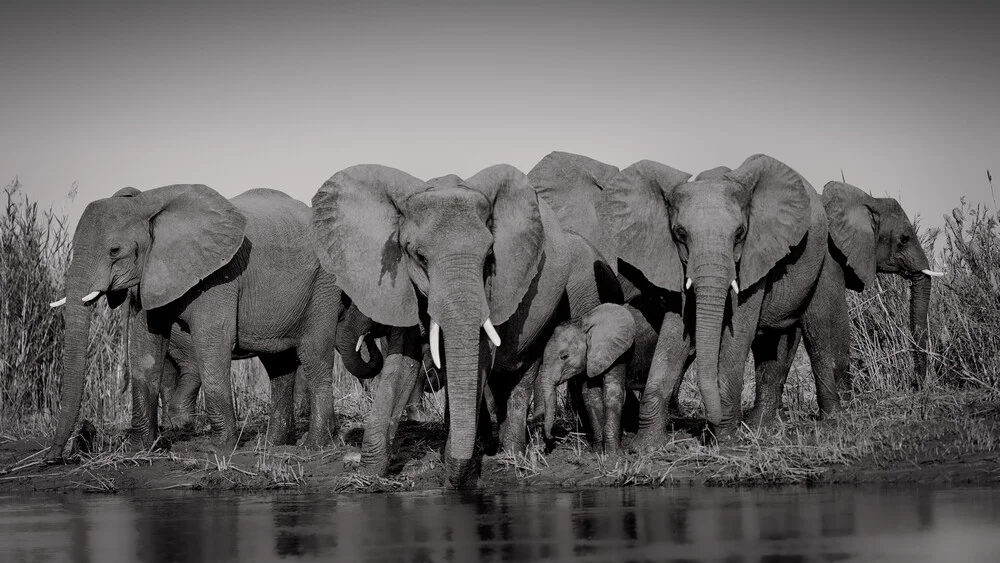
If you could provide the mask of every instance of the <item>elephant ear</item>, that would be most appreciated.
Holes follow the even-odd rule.
[[[609,184],[618,172],[618,168],[581,155],[556,151],[547,155],[528,172],[528,181],[538,194],[553,210],[560,224],[564,229],[578,233],[599,250],[605,257],[609,257],[607,243],[602,240],[602,232],[597,215],[597,202],[605,185]],[[612,267],[617,268],[616,260],[612,260]]]
[[[738,168],[723,177],[741,185],[749,193],[749,216],[746,236],[739,268],[739,284],[741,288],[748,288],[765,277],[772,268],[803,240],[811,224],[810,187],[800,175],[784,163],[766,155],[758,154],[750,157]]]
[[[615,304],[606,303],[597,306],[582,317],[583,326],[588,336],[587,367],[588,377],[594,377],[604,373],[633,345],[635,337],[635,321],[631,313],[623,306]]]
[[[229,262],[243,244],[247,219],[237,207],[216,191],[204,185],[172,185],[145,191],[133,197],[144,205],[149,212],[152,237],[140,283],[140,295],[143,309],[154,309],[165,305],[179,298],[202,280]]]
[[[110,308],[114,309],[121,305],[129,296],[129,290],[124,290],[109,291],[106,295],[107,304]],[[142,192],[135,187],[124,187],[114,193],[111,197],[134,197],[140,194]]]
[[[675,188],[689,180],[690,174],[650,160],[643,160],[628,167],[615,176],[605,188],[598,205],[598,216],[604,229],[605,237],[611,247],[607,255],[617,257],[642,273],[647,281],[658,287],[671,291],[680,292],[683,288],[683,267],[677,249],[670,236],[668,206]]]
[[[465,181],[465,186],[481,193],[492,203],[492,216],[493,252],[495,260],[492,288],[489,295],[490,319],[495,324],[502,324],[516,311],[536,274],[543,249],[544,233],[537,194],[530,186],[524,173],[507,164],[498,164],[485,169]]]
[[[846,267],[853,273],[860,285],[859,291],[872,283],[876,275],[877,267],[875,207],[876,199],[855,186],[841,182],[831,181],[824,186],[822,200],[828,221],[830,240],[846,260]]]
[[[335,275],[337,284],[366,316],[380,324],[402,327],[419,324],[417,298],[404,261],[404,253],[399,241],[398,226],[402,218],[400,209],[407,198],[429,188],[426,183],[398,169],[379,165],[358,165],[341,170],[325,182],[313,198],[313,229],[316,239],[316,251],[322,267]]]

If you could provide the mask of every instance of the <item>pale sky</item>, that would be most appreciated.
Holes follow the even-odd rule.
[[[358,163],[382,163],[425,179],[453,172],[465,178],[494,163],[507,162],[526,172],[551,150],[577,152],[620,167],[648,157],[691,173],[719,165],[735,166],[759,151],[787,162],[818,189],[844,171],[847,181],[880,196],[892,195],[927,225],[937,225],[962,196],[994,205],[985,170],[1000,174],[1000,7],[962,2],[746,2],[351,2],[3,2],[0,6],[0,183],[17,176],[33,198],[63,209],[75,220],[86,203],[129,185],[145,189],[173,183],[205,183],[229,197],[255,187],[276,187],[307,203],[323,182],[337,171]],[[74,180],[80,183],[75,202],[65,197]]]

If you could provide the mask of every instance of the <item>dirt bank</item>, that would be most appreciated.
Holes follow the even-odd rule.
[[[723,446],[705,446],[697,436],[698,421],[677,421],[671,441],[654,451],[626,453],[613,460],[592,453],[580,434],[565,430],[554,449],[546,455],[543,445],[534,439],[524,455],[500,454],[483,458],[482,484],[483,488],[614,486],[699,484],[725,486],[838,483],[994,483],[1000,481],[1000,402],[983,400],[976,396],[936,395],[929,393],[903,398],[862,398],[850,403],[845,414],[820,423],[806,417],[782,423],[779,428],[760,433],[742,432],[737,439]],[[43,438],[0,438],[0,492],[63,491],[102,492],[181,488],[200,490],[258,490],[280,488],[366,492],[439,488],[442,475],[439,453],[445,438],[442,422],[402,422],[397,440],[400,450],[394,458],[387,479],[358,475],[352,463],[359,453],[361,430],[356,423],[343,431],[341,444],[321,451],[308,451],[298,447],[261,448],[254,429],[247,429],[236,453],[221,458],[207,452],[205,434],[172,437],[167,449],[153,453],[125,454],[114,450],[114,435],[99,447],[100,453],[81,454],[75,464],[43,466],[36,454],[47,444]]]

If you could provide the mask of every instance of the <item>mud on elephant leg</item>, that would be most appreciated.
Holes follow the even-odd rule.
[[[164,362],[163,374],[161,380],[160,392],[162,424],[164,428],[181,430],[193,427],[195,420],[197,398],[201,383],[200,377],[193,364],[178,365],[178,362],[170,350]]]
[[[754,357],[756,382],[755,403],[749,414],[747,423],[753,429],[759,429],[773,424],[781,404],[782,392],[800,340],[800,333],[796,327],[782,332],[769,331],[756,337],[751,345]]]
[[[526,427],[529,404],[541,362],[541,358],[537,358],[520,377],[514,376],[516,383],[506,396],[506,406],[497,408],[499,412],[503,414],[502,418],[498,413],[498,421],[500,425],[501,441],[502,448],[507,452],[516,453],[524,453],[527,444]]]
[[[150,318],[146,311],[129,316],[129,369],[131,376],[132,406],[132,418],[127,447],[134,450],[146,449],[152,447],[158,435],[158,420],[157,403],[164,364],[169,343],[169,326]]]
[[[202,326],[192,326],[192,337],[198,360],[198,370],[202,377],[202,384],[207,415],[213,436],[209,450],[223,455],[230,455],[237,447],[237,432],[230,375],[232,350],[235,339],[234,330],[230,327],[215,323]]]
[[[693,360],[691,343],[684,333],[684,328],[678,317],[677,322],[665,321],[661,329],[640,403],[639,424],[638,432],[633,442],[633,448],[639,450],[660,448],[667,440],[667,428],[670,422],[669,407],[671,394],[679,387],[683,377]]]
[[[377,388],[372,406],[365,418],[364,433],[359,471],[366,474],[385,475],[389,465],[391,447],[400,416],[410,392],[414,387],[419,373],[420,358],[419,331],[414,327],[409,328],[392,328],[389,334],[380,383]]]
[[[294,350],[289,350],[284,352],[258,356],[270,380],[271,398],[270,412],[266,437],[266,445],[271,446],[284,445],[294,443],[293,437],[294,425],[294,389],[299,364]]]

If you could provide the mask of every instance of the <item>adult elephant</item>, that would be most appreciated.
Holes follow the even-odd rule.
[[[129,288],[138,288],[137,309],[129,317],[129,366],[132,394],[131,448],[152,447],[158,432],[156,403],[172,326],[177,323],[190,332],[202,381],[209,421],[216,436],[217,447],[231,452],[237,439],[229,374],[231,357],[257,353],[271,378],[273,397],[286,396],[300,366],[310,387],[309,446],[323,446],[334,435],[336,423],[333,410],[332,371],[340,292],[332,276],[322,270],[312,248],[309,207],[274,189],[253,189],[228,200],[205,185],[172,185],[133,194],[123,194],[91,202],[83,212],[75,233],[73,256],[66,275],[64,375],[60,396],[61,412],[48,456],[53,461],[59,460],[79,414],[86,367],[86,354],[92,302],[104,294],[113,308],[126,301]],[[272,412],[267,441],[283,444],[290,428],[291,400]]]
[[[822,198],[828,220],[831,245],[831,256],[843,271],[839,277],[846,289],[860,292],[873,284],[876,273],[896,274],[910,281],[909,326],[916,347],[913,352],[914,371],[911,387],[918,390],[925,379],[927,370],[928,310],[932,277],[942,276],[942,273],[930,270],[928,259],[912,224],[898,201],[892,198],[875,198],[858,188],[843,182],[831,181],[824,186]],[[848,387],[850,382],[844,382],[840,388]]]
[[[505,384],[497,403],[503,445],[512,450],[523,448],[527,408],[544,341],[562,315],[572,315],[600,304],[594,265],[600,261],[582,239],[565,234],[548,205],[538,199],[523,173],[508,165],[494,165],[467,179],[448,176],[425,182],[392,167],[360,164],[341,171],[330,178],[313,198],[314,220],[319,258],[360,310],[376,322],[392,327],[385,369],[393,376],[381,385],[366,428],[361,464],[368,471],[385,472],[393,423],[401,409],[399,397],[412,390],[419,360],[421,331],[426,330],[435,365],[446,365],[449,429],[444,458],[446,481],[453,487],[470,486],[478,477],[479,469],[474,447],[483,389],[492,370]]]
[[[623,170],[605,185],[597,205],[598,215],[616,249],[615,255],[640,272],[647,282],[666,291],[682,294],[682,309],[693,307],[693,336],[682,325],[671,331],[664,320],[643,399],[640,443],[657,444],[665,432],[666,401],[685,370],[676,367],[691,356],[682,352],[693,337],[699,384],[708,420],[714,429],[728,434],[742,419],[740,401],[745,361],[752,348],[759,375],[788,373],[795,329],[810,319],[820,319],[829,314],[826,301],[812,298],[831,291],[821,274],[827,254],[827,220],[819,194],[794,170],[772,157],[755,154],[734,171],[715,169],[690,182],[691,175],[652,161],[641,161]],[[805,335],[817,382],[817,395],[823,413],[838,411],[841,405],[835,388],[825,383],[834,380],[835,356],[825,345],[831,338],[831,325],[817,321]]]

